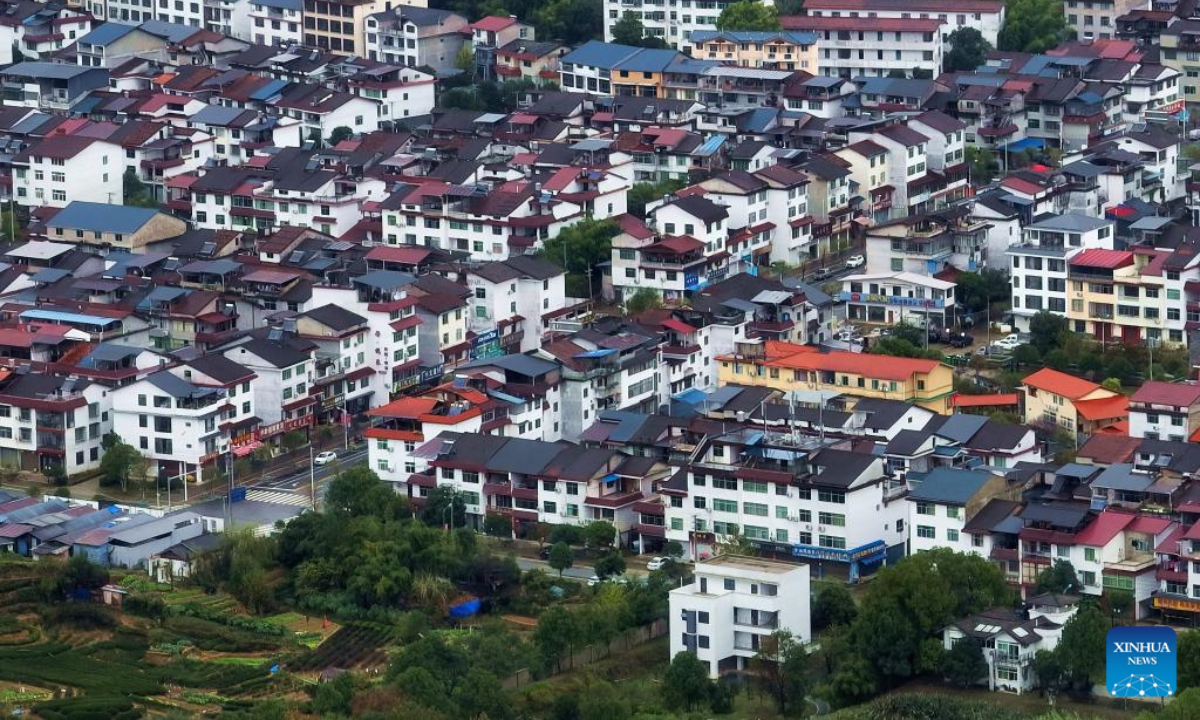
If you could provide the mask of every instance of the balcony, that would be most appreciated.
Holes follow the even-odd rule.
[[[774,630],[778,628],[778,614],[773,612],[736,608],[734,621],[735,625],[752,627],[752,628],[764,630]]]

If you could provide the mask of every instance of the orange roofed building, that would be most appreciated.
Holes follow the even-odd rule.
[[[950,367],[936,360],[897,357],[841,351],[821,352],[815,347],[782,342],[769,341],[758,354],[736,354],[718,357],[719,385],[753,385],[769,387],[782,391],[815,392],[910,402],[942,414],[950,414],[953,394],[953,372]]]
[[[1024,378],[1021,390],[1024,397],[1024,422],[1029,425],[1051,427],[1068,435],[1073,439],[1080,440],[1105,428],[1129,420],[1129,401],[1127,397],[1084,379],[1046,367]]]

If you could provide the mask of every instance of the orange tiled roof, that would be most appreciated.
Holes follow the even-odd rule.
[[[1057,394],[1070,399],[1080,398],[1102,387],[1087,380],[1048,368],[1044,368],[1024,378],[1025,385]]]
[[[1095,421],[1116,418],[1123,418],[1128,416],[1128,408],[1129,402],[1128,398],[1122,395],[1075,402],[1075,408],[1079,415],[1088,421]]]

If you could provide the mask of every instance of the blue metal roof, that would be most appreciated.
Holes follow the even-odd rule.
[[[274,80],[269,83],[250,95],[250,99],[254,100],[265,101],[270,99],[281,92],[289,83],[282,80]]]
[[[598,349],[578,354],[573,357],[578,358],[599,358],[608,356],[617,352],[617,349]]]
[[[699,156],[708,156],[717,152],[727,140],[727,136],[722,134],[709,137],[691,154]]]
[[[20,318],[24,320],[42,320],[51,322],[68,323],[104,327],[114,324],[119,324],[120,320],[116,318],[102,317],[69,312],[38,309],[32,309],[20,313]]]
[[[764,43],[776,39],[782,39],[800,45],[812,45],[817,43],[817,37],[815,33],[806,31],[790,31],[786,30],[772,31],[742,31],[699,30],[691,32],[690,42],[695,45],[713,40],[726,39],[736,43]]]
[[[73,201],[47,221],[48,227],[60,227],[68,229],[115,233],[120,234],[133,234],[156,216],[157,211],[153,209],[82,201]]]
[[[292,10],[299,11],[303,9],[303,4],[302,0],[251,0],[251,4],[265,7]]]
[[[565,63],[611,69],[623,60],[644,49],[631,46],[621,45],[592,40],[562,57],[560,62]]]
[[[134,31],[136,26],[112,22],[107,22],[93,30],[78,40],[79,44],[102,45],[106,45],[115,41]]]
[[[615,69],[642,72],[662,72],[673,62],[678,54],[678,51],[666,49],[641,49],[640,51],[621,60],[615,65]]]

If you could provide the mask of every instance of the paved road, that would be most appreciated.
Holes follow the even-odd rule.
[[[556,576],[557,571],[552,568],[543,560],[518,556],[516,560],[519,568],[524,571],[539,569]],[[592,566],[577,564],[564,571],[564,577],[582,580],[586,580],[595,574]],[[631,564],[627,566],[626,575],[640,577],[648,575],[647,571],[643,568]]]
[[[364,446],[347,452],[339,451],[339,457],[335,461],[323,466],[315,467],[315,473],[310,471],[307,454],[285,467],[277,469],[270,475],[263,479],[249,483],[245,487],[254,489],[297,493],[307,495],[314,476],[317,486],[318,498],[323,499],[330,479],[342,471],[367,460],[368,449]]]

